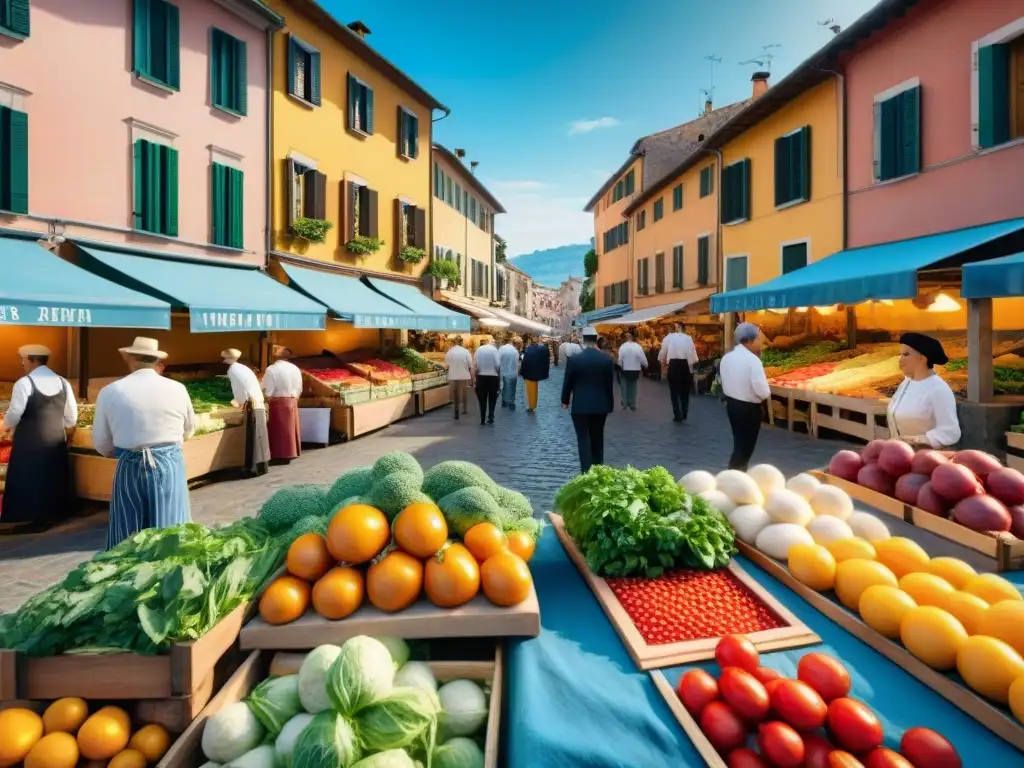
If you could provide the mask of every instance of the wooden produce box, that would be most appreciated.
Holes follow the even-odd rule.
[[[771,396],[769,399],[768,416],[770,424],[774,425],[776,420],[782,420],[786,422],[788,431],[794,432],[796,424],[803,424],[808,434],[813,437],[816,435],[811,415],[813,410],[812,406],[813,394],[805,390],[770,385]]]
[[[1024,541],[1007,534],[1002,534],[974,531],[950,519],[944,518],[907,504],[899,500],[829,474],[825,469],[809,472],[822,482],[842,489],[852,498],[879,511],[940,536],[959,545],[967,547],[995,560],[996,570],[1003,571],[1024,569]]]
[[[1006,437],[1008,449],[1006,460],[1006,465],[1019,471],[1024,472],[1024,434],[1015,432],[1007,432]],[[1019,452],[1020,455],[1015,454],[1014,451]]]
[[[417,394],[419,402],[419,411],[421,414],[451,404],[452,400],[450,387],[446,384],[444,385],[422,391]]]
[[[890,431],[886,419],[887,405],[885,401],[872,400],[822,393],[810,393],[812,397],[811,404],[811,420],[816,434],[822,427],[869,442],[875,439],[886,439],[890,437]]]
[[[274,651],[253,651],[216,695],[175,742],[158,764],[156,768],[197,768],[207,762],[201,747],[203,731],[207,720],[225,708],[242,700],[261,682],[266,679]],[[497,768],[499,763],[501,715],[503,700],[503,648],[499,643],[495,648],[494,661],[432,661],[428,663],[437,680],[441,682],[458,679],[466,679],[490,682],[491,691],[488,718],[485,736],[484,768]]]
[[[650,673],[653,683],[681,727],[708,768],[729,768],[727,763],[722,758],[706,736],[698,723],[684,706],[669,681],[660,670],[655,670]]]
[[[350,426],[348,435],[349,439],[380,429],[393,423],[416,415],[414,396],[410,393],[390,398],[371,401],[350,406],[351,410]]]

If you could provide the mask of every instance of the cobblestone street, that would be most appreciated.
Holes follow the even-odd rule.
[[[569,416],[559,405],[562,369],[554,367],[552,379],[541,384],[537,413],[526,414],[521,386],[515,413],[499,409],[493,426],[480,426],[475,401],[471,394],[470,414],[455,422],[448,407],[400,423],[349,444],[309,450],[292,465],[273,467],[265,477],[212,483],[191,492],[193,520],[208,524],[223,523],[255,512],[267,498],[282,485],[304,482],[329,483],[348,468],[372,463],[378,456],[396,449],[414,454],[425,467],[449,458],[477,462],[500,483],[524,492],[539,513],[549,509],[556,490],[578,470],[575,436]],[[682,425],[672,423],[666,383],[641,381],[638,412],[617,411],[609,419],[606,435],[606,462],[616,465],[632,464],[642,468],[662,464],[678,477],[693,469],[721,470],[726,464],[732,446],[724,409],[716,399],[703,396],[692,401],[689,423]],[[105,545],[106,515],[93,515],[39,536],[0,537],[0,613],[14,609],[32,594],[62,578],[67,571]],[[787,475],[824,464],[841,444],[767,427],[762,430],[754,461],[774,463]]]

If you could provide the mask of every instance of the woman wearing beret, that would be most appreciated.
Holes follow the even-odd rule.
[[[890,430],[893,437],[917,445],[938,449],[950,447],[960,441],[961,431],[957,416],[955,398],[948,384],[934,372],[934,365],[945,365],[949,361],[938,339],[917,333],[905,333],[900,338],[901,350],[899,364],[905,378],[890,400],[887,413]]]

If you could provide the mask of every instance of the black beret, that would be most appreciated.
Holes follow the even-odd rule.
[[[948,358],[940,342],[935,338],[919,333],[910,332],[903,334],[900,338],[900,343],[907,346],[921,354],[926,358],[929,366],[944,365],[948,362]]]

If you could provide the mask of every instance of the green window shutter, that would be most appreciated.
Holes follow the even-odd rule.
[[[230,167],[228,171],[228,186],[230,206],[229,211],[228,245],[235,248],[242,248],[244,241],[244,175],[242,171]]]
[[[401,157],[406,156],[407,146],[407,122],[405,110],[401,106],[397,106],[397,137],[396,148],[397,154]]]
[[[157,144],[148,143],[146,158],[145,192],[146,196],[144,211],[144,224],[143,229],[153,232],[160,232],[160,228],[162,204],[161,188],[162,170],[162,146]]]
[[[289,35],[287,39],[287,72],[286,74],[288,94],[294,96],[302,96],[297,91],[296,75],[297,73],[297,58],[299,54],[298,48],[295,40]],[[349,92],[351,101],[351,76],[349,76],[350,84]],[[351,120],[351,109],[350,111],[350,122]]]
[[[147,176],[149,157],[149,142],[140,139],[135,141],[133,150],[134,158],[133,205],[133,228],[139,230],[145,230],[145,216],[147,204]]]
[[[898,96],[881,103],[876,111],[878,122],[877,128],[879,133],[877,140],[879,151],[879,180],[888,180],[899,176],[898,147],[899,120],[898,107]]]
[[[774,147],[775,153],[775,205],[780,206],[791,201],[794,197],[791,191],[793,143],[793,136],[784,136],[776,139]]]
[[[242,115],[247,115],[247,42],[236,39],[233,42],[234,81],[232,85],[232,91],[234,98],[233,104],[236,111]]]
[[[798,243],[784,246],[782,250],[782,274],[787,274],[807,266],[807,243]]]
[[[307,75],[309,78],[309,101],[313,104],[319,106],[321,103],[321,54],[317,51],[310,51],[308,54],[310,66]]]
[[[149,75],[151,70],[150,53],[151,0],[134,0],[133,33],[133,70],[136,75]]]
[[[740,179],[740,199],[741,203],[740,214],[740,218],[745,219],[749,219],[751,214],[751,162],[749,158],[743,161],[740,165],[739,177]]]
[[[735,166],[728,166],[723,169],[722,177],[722,193],[720,197],[721,219],[723,223],[727,223],[733,220],[735,216],[733,202],[735,184],[733,180]]]
[[[1010,45],[993,45],[980,48],[978,52],[979,141],[979,147],[986,148],[1010,141],[1010,106],[1009,102],[1010,82]]]
[[[0,6],[6,5],[6,24],[3,25],[7,30],[17,36],[24,38],[29,37],[30,31],[30,15],[29,0],[3,0]]]
[[[710,274],[710,264],[709,241],[708,237],[703,237],[698,240],[698,283],[703,286],[708,285]]]
[[[899,160],[898,171],[899,175],[909,175],[920,171],[920,112],[921,86],[916,86],[901,93],[898,98],[899,116],[899,145],[898,150]]]
[[[163,209],[164,213],[162,233],[171,236],[178,236],[178,153],[175,149],[164,146],[161,152],[163,163],[161,170],[163,174],[161,191],[164,204]]]
[[[372,88],[364,85],[365,97],[365,133],[372,135],[374,132],[374,92]]]
[[[747,257],[737,257],[727,260],[726,279],[725,291],[731,291],[740,290],[747,287]]]
[[[798,164],[795,187],[801,198],[808,201],[811,199],[811,178],[812,174],[811,151],[811,125],[803,127],[798,135],[798,143],[797,150],[794,154]]]
[[[0,208],[11,212],[28,214],[28,117],[26,113],[0,106]]]
[[[178,7],[165,2],[166,24],[165,28],[166,40],[166,73],[167,77],[166,85],[175,89],[180,89],[180,16]]]
[[[418,158],[419,152],[419,127],[418,116],[410,114],[409,118],[410,124],[410,132],[411,154],[412,158]]]
[[[226,230],[227,226],[226,215],[226,186],[227,168],[217,163],[211,163],[211,182],[212,186],[211,205],[211,242],[220,245],[225,245],[227,241]]]
[[[356,116],[359,99],[359,84],[353,75],[349,74],[347,78],[348,109],[347,118],[347,125],[350,130],[355,130],[359,127],[356,123]]]

